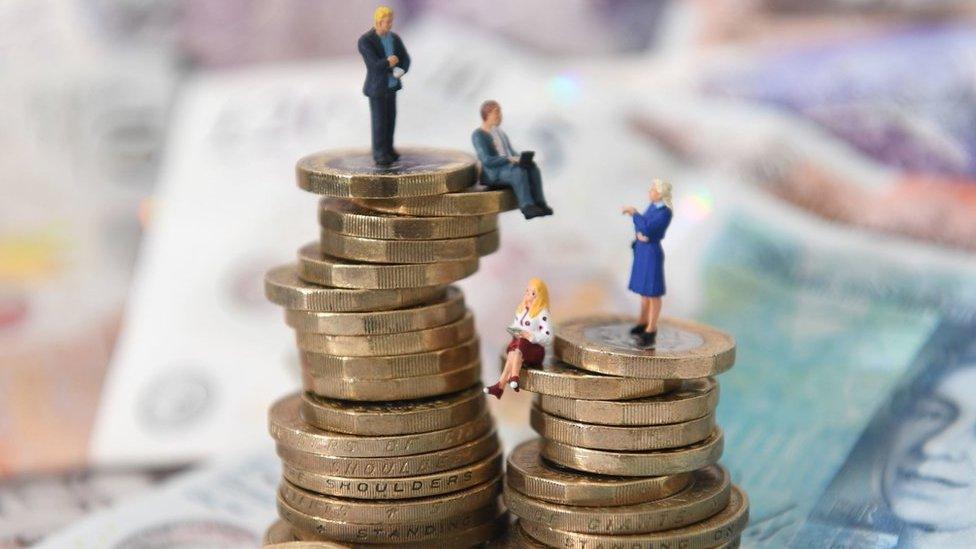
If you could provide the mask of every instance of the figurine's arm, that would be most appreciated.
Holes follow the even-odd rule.
[[[372,66],[377,70],[381,70],[390,69],[387,58],[378,56],[365,38],[365,36],[358,41],[358,49],[364,60],[367,65]]]
[[[501,154],[492,155],[488,140],[484,134],[476,130],[472,138],[473,145],[476,151],[478,157],[484,167],[497,168],[510,164],[510,160]]]
[[[632,216],[635,232],[643,234],[647,237],[650,229],[648,221],[646,217],[639,213],[634,212]]]
[[[399,46],[394,50],[399,52],[397,56],[399,60],[398,66],[405,72],[409,70],[411,60],[407,51],[402,41],[398,35],[394,35],[396,41],[396,45]]]
[[[667,210],[665,214],[653,216],[653,219],[645,221],[646,230],[640,231],[647,236],[656,240],[661,240],[664,236],[665,231],[670,223],[672,216],[671,211]]]

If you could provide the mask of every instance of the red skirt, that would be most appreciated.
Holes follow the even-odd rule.
[[[541,345],[531,342],[526,339],[519,337],[513,337],[507,348],[507,353],[518,349],[521,353],[523,358],[523,364],[531,366],[540,366],[544,360],[545,354],[545,347]]]

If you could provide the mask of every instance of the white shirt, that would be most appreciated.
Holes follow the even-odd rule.
[[[536,317],[531,316],[528,310],[515,314],[512,323],[509,327],[528,332],[530,334],[529,341],[544,346],[548,345],[551,341],[553,328],[552,327],[551,316],[547,308],[543,308]]]

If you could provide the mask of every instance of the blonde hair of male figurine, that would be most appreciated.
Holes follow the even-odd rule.
[[[383,19],[394,15],[392,8],[385,6],[380,6],[375,9],[373,17],[374,19],[374,24],[378,24]]]

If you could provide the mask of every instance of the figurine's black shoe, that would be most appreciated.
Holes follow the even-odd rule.
[[[554,212],[552,208],[546,204],[539,205],[541,206],[539,207],[544,211],[545,215],[553,215]]]
[[[376,165],[383,166],[388,166],[392,164],[395,160],[392,156],[386,155],[382,155],[377,157],[374,157],[374,161]]]
[[[546,215],[544,210],[538,206],[534,205],[529,205],[520,209],[526,219],[530,219]]]
[[[636,324],[636,325],[632,327],[629,333],[632,335],[637,335],[645,331],[645,330],[647,326],[646,324]]]
[[[651,349],[655,347],[656,341],[656,331],[652,332],[645,332],[640,333],[638,337],[639,339],[638,346],[642,349]]]
[[[395,161],[400,159],[400,153],[395,149],[391,149],[391,150],[389,154],[391,158]]]

